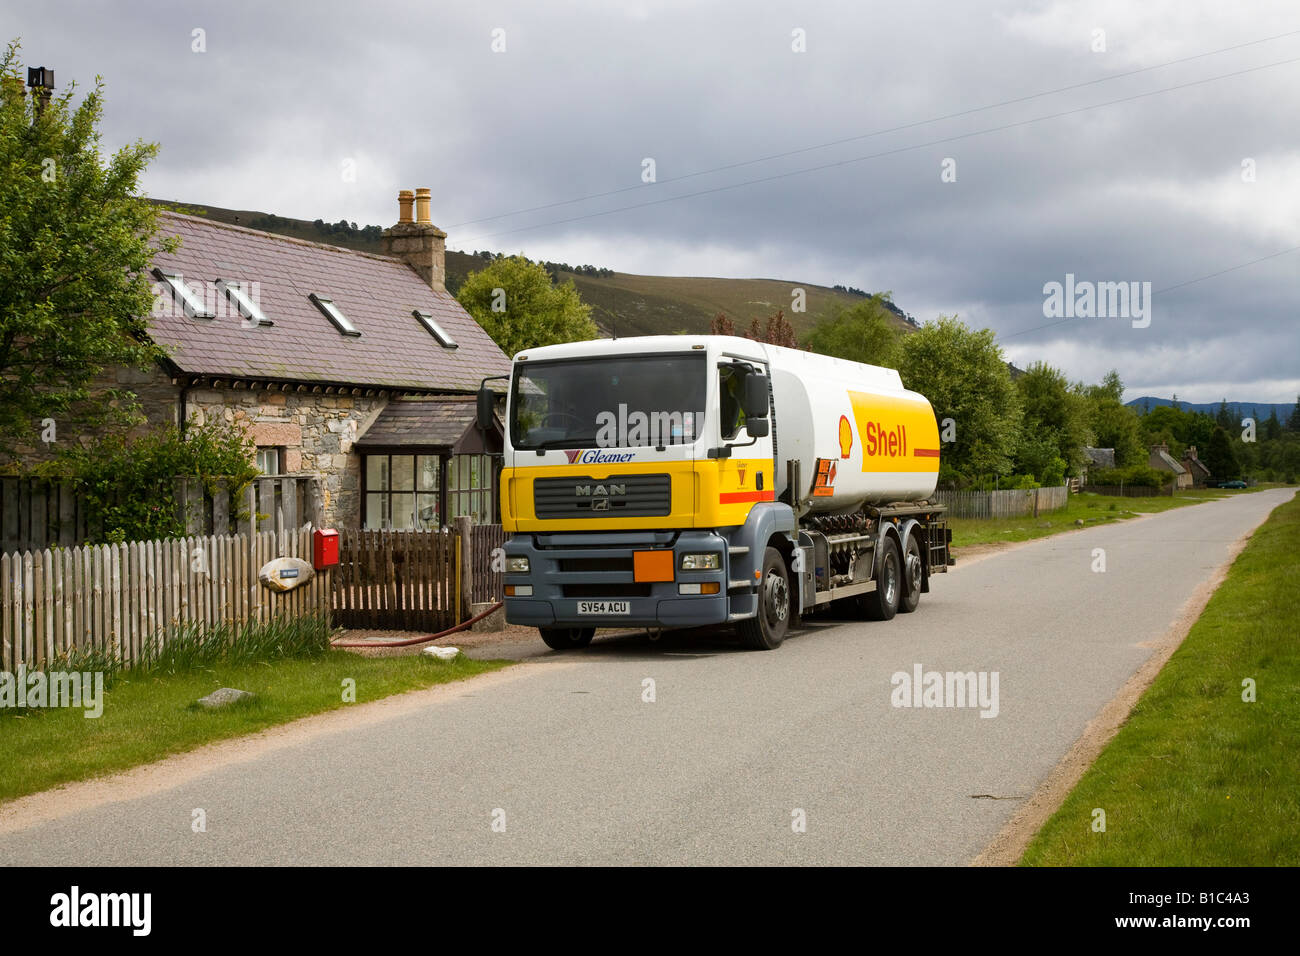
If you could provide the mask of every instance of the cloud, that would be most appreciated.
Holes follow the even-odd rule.
[[[645,273],[764,277],[893,291],[896,303],[921,319],[952,313],[997,330],[1017,364],[1045,358],[1077,379],[1095,380],[1115,366],[1133,389],[1175,391],[1188,400],[1290,401],[1300,386],[1295,295],[1300,253],[1271,259],[1158,295],[1151,329],[1082,321],[1042,328],[1043,284],[1070,273],[1097,281],[1146,280],[1161,290],[1300,245],[1300,165],[1291,120],[1300,105],[1300,63],[1224,76],[1300,56],[1300,35],[1165,66],[1167,62],[1300,29],[1293,6],[1283,2],[1000,2],[988,7],[947,0],[924,8],[839,3],[809,8],[783,3],[489,3],[470,5],[317,3],[309,16],[289,5],[142,2],[125,9],[52,0],[13,11],[10,30],[23,36],[27,60],[55,66],[60,83],[103,73],[108,83],[106,146],[144,137],[164,146],[144,182],[152,195],[313,219],[392,223],[397,189],[428,184],[452,248],[485,248]],[[657,184],[640,181],[645,158],[655,159]],[[194,29],[205,29],[207,53],[192,53]],[[1106,30],[1106,52],[1092,51],[1093,29]],[[946,159],[956,161],[956,182],[940,180]],[[805,32],[806,53],[792,51],[793,30]],[[497,28],[505,30],[506,53],[491,50]],[[1241,180],[1246,159],[1254,160],[1254,182]]]

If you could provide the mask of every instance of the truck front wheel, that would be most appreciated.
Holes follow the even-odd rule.
[[[539,628],[540,636],[549,648],[560,650],[567,650],[578,649],[589,645],[594,635],[595,628],[578,628]]]
[[[743,620],[738,625],[738,631],[743,643],[751,649],[768,650],[778,648],[785,638],[789,625],[792,607],[790,586],[783,557],[776,548],[766,547],[758,594],[758,612],[755,617]]]

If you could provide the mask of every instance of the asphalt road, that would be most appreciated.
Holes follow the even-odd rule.
[[[982,558],[938,579],[916,613],[887,622],[822,621],[801,631],[776,652],[745,652],[722,634],[600,639],[584,654],[545,654],[390,720],[333,732],[206,772],[149,795],[86,809],[0,836],[0,862],[8,864],[440,864],[643,863],[960,864],[976,857],[1152,650],[1190,596],[1227,559],[1230,545],[1294,492],[1276,489],[1051,538]],[[891,706],[891,674],[923,670],[998,672],[998,716],[983,719],[978,708],[907,708]],[[192,809],[205,809],[207,833],[191,832]],[[1105,549],[1106,572],[1093,572],[1094,548]],[[643,701],[646,678],[654,680],[655,702]],[[807,832],[794,832],[799,810]]]

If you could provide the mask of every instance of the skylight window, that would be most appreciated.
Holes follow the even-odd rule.
[[[361,333],[330,298],[325,297],[312,293],[309,297],[321,312],[334,324],[341,334],[349,336],[359,337]]]
[[[458,344],[442,327],[433,317],[431,313],[414,309],[413,314],[439,342],[444,348],[453,349],[458,348]]]
[[[241,315],[250,323],[262,326],[270,326],[275,324],[264,315],[254,297],[257,290],[257,284],[253,282],[252,295],[245,288],[243,284],[239,282],[219,279],[217,283],[219,288],[223,289],[227,297],[236,307]]]
[[[185,282],[182,274],[178,272],[168,272],[155,267],[154,275],[169,286],[175,299],[182,307],[186,315],[191,318],[210,319],[215,318],[215,313],[208,309],[202,297],[197,293]]]

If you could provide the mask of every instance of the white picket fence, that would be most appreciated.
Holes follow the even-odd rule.
[[[1054,487],[1018,490],[976,491],[936,491],[931,499],[948,507],[948,516],[958,518],[1004,518],[1033,516],[1062,509],[1068,505],[1069,489],[1066,485]]]
[[[210,626],[226,622],[266,621],[278,614],[301,615],[330,612],[330,574],[317,572],[309,582],[285,593],[273,591],[260,584],[257,574],[265,563],[277,557],[311,558],[311,528],[303,530],[185,538],[171,540],[52,549],[0,555],[0,669],[13,673],[20,664],[36,670],[74,646],[116,654],[125,664],[137,661],[151,642],[163,640],[179,626],[193,623]]]

